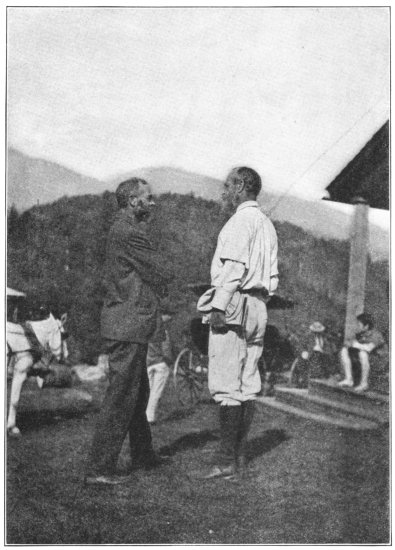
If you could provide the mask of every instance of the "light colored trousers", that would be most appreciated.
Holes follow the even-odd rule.
[[[261,380],[258,368],[258,361],[263,351],[263,340],[267,322],[267,310],[265,301],[260,296],[252,295],[246,295],[247,299],[246,315],[244,325],[240,330],[229,330],[224,334],[210,332],[209,341],[209,360],[208,383],[209,390],[214,400],[222,405],[232,406],[248,400],[254,400],[261,389]]]
[[[155,365],[150,366],[147,370],[150,388],[150,394],[146,412],[148,422],[154,422],[156,418],[156,411],[170,373],[170,368],[164,361]]]

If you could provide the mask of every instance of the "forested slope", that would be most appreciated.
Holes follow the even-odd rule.
[[[103,294],[101,281],[105,252],[106,236],[116,209],[114,194],[106,192],[102,195],[87,195],[61,199],[51,204],[34,207],[20,215],[12,208],[8,214],[8,286],[24,291],[39,301],[48,301],[57,311],[68,310],[70,319],[71,346],[73,361],[94,361],[100,351],[99,315]],[[332,326],[341,327],[344,319],[348,268],[348,244],[343,241],[327,241],[315,238],[296,226],[286,223],[275,223],[279,238],[280,294],[296,301],[296,309],[285,312],[272,312],[272,319],[284,329],[303,337],[310,321],[318,319]],[[160,196],[151,232],[153,240],[163,252],[167,263],[175,270],[175,278],[171,285],[168,301],[178,312],[173,324],[173,337],[178,343],[181,331],[195,313],[194,294],[187,288],[188,284],[209,280],[209,268],[218,233],[226,218],[217,203],[188,195],[166,194]],[[388,328],[388,264],[376,263],[369,266],[366,307],[376,316],[380,328],[386,332]]]

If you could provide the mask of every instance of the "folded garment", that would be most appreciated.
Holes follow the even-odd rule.
[[[237,291],[233,295],[231,300],[225,312],[226,325],[238,325],[242,326],[244,324],[244,320],[246,304],[246,296]],[[211,304],[215,294],[216,288],[212,287],[205,292],[199,299],[197,305],[197,309],[199,312],[204,314],[202,322],[205,324],[209,323],[212,308]]]

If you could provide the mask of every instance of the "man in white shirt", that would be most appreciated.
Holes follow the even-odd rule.
[[[222,197],[226,204],[237,210],[220,232],[211,267],[211,281],[214,292],[208,309],[211,328],[209,340],[209,390],[215,401],[219,404],[221,441],[216,464],[204,478],[229,477],[245,466],[245,447],[254,412],[256,397],[262,387],[257,363],[263,351],[263,341],[267,320],[266,302],[276,289],[278,284],[277,253],[277,236],[272,223],[259,208],[256,199],[261,189],[261,178],[253,169],[245,167],[232,169],[226,180]]]

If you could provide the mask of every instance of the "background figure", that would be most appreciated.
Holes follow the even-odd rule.
[[[329,378],[331,371],[331,358],[328,352],[328,345],[327,328],[320,321],[314,321],[309,327],[310,332],[314,335],[314,345],[309,357],[309,369],[308,378]]]
[[[162,318],[165,335],[165,340],[161,342],[151,342],[148,344],[147,361],[147,368],[150,390],[150,394],[146,412],[148,422],[151,424],[156,421],[156,414],[158,405],[163,392],[170,373],[170,365],[173,361],[173,357],[172,346],[168,329],[168,325],[172,318],[172,313],[168,310],[162,310]]]
[[[343,387],[354,387],[354,381],[352,360],[354,356],[358,360],[361,370],[361,376],[359,385],[354,388],[355,391],[361,392],[367,390],[369,386],[369,377],[371,365],[371,360],[377,359],[374,363],[380,363],[380,369],[386,368],[388,364],[388,351],[386,343],[382,334],[378,330],[374,328],[374,321],[372,316],[367,313],[363,313],[357,316],[359,331],[356,335],[354,340],[346,342],[340,353],[340,358],[344,373],[345,378],[338,384]]]
[[[216,458],[216,463],[205,478],[228,477],[234,475],[237,469],[243,469],[246,463],[245,453],[248,434],[253,418],[256,398],[261,389],[258,361],[262,353],[267,319],[266,298],[276,290],[278,282],[277,257],[277,237],[273,225],[258,207],[256,199],[261,189],[261,177],[251,168],[242,167],[232,170],[224,185],[223,199],[225,204],[237,210],[220,232],[215,253],[211,265],[211,300],[209,291],[199,299],[198,310],[207,312],[211,328],[209,339],[209,364],[208,381],[210,393],[219,405],[220,435],[220,446]]]
[[[146,416],[146,410],[149,394],[149,386],[146,365],[147,347],[148,341],[160,341],[165,338],[158,301],[167,291],[166,284],[172,275],[163,271],[164,261],[149,241],[146,231],[151,210],[154,205],[149,185],[144,180],[133,178],[120,184],[116,192],[119,211],[109,233],[106,252],[105,279],[106,294],[101,316],[101,332],[109,358],[109,384],[98,419],[90,451],[86,483],[110,485],[128,481],[127,476],[116,476],[117,461],[125,438],[129,434],[131,467],[149,467],[159,462],[153,450],[150,428]]]

